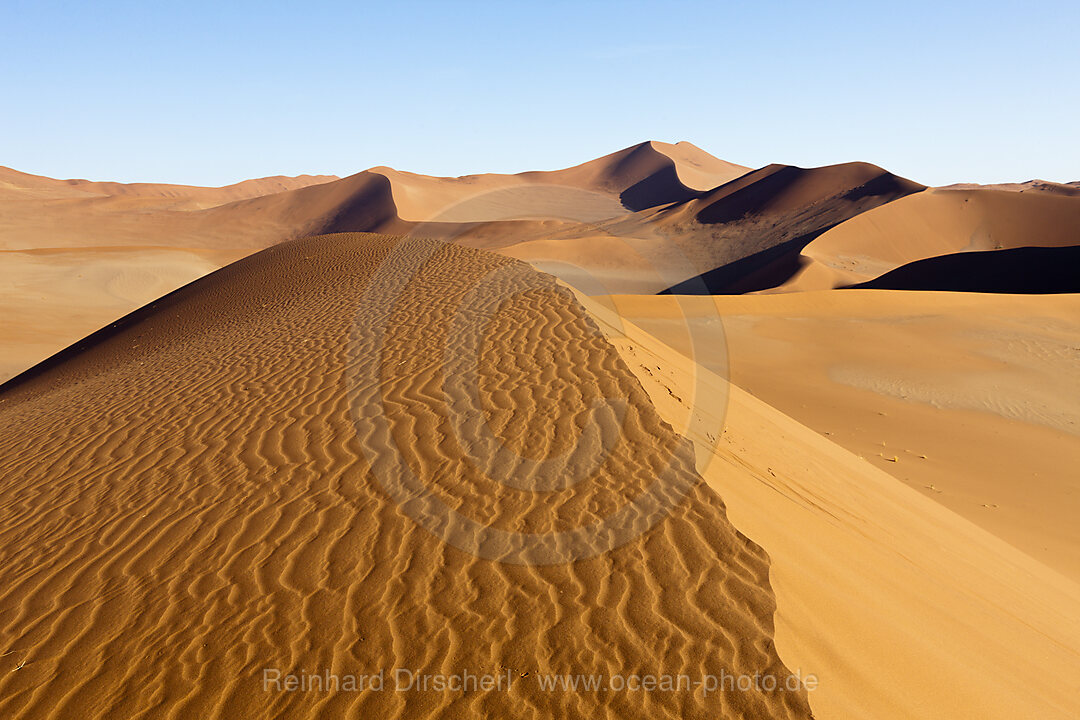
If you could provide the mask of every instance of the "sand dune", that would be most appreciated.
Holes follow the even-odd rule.
[[[739,292],[769,287],[784,281],[798,270],[799,251],[816,235],[850,217],[924,188],[867,163],[853,163],[812,169],[775,165],[748,173],[708,192],[699,192],[686,200],[598,223],[590,223],[500,248],[502,253],[528,261],[591,294],[654,293],[671,288],[682,293]]]
[[[375,228],[398,222],[386,177],[370,173],[359,173],[344,179],[221,204],[205,209],[158,208],[144,204],[158,202],[158,198],[114,196],[98,197],[82,193],[76,198],[30,202],[17,191],[0,192],[0,245],[5,249],[146,246],[212,249],[258,249],[339,224],[366,225]]]
[[[691,447],[662,422],[637,381],[569,292],[519,263],[456,246],[372,236],[337,235],[278,245],[171,294],[4,386],[0,395],[0,456],[8,483],[1,492],[0,708],[6,717],[184,716],[188,717],[508,715],[523,717],[810,717],[805,692],[659,693],[655,694],[542,692],[534,681],[537,672],[710,672],[787,674],[774,650],[767,556],[728,523],[720,497],[699,483]],[[263,693],[259,685],[264,667],[347,672],[401,667],[436,672],[509,672],[514,680],[510,693]],[[569,532],[634,503],[659,477],[688,494],[667,516],[632,515],[624,545],[571,563],[516,565],[483,558],[516,558],[504,534]],[[426,523],[450,507],[493,528],[471,553],[431,533],[460,527]],[[539,493],[499,483],[504,462],[539,473],[514,476],[543,483],[545,469],[578,485]],[[420,256],[430,256],[397,296],[387,298],[380,277],[398,278]],[[466,445],[478,412],[499,442]],[[455,310],[464,301],[489,322],[460,326]],[[577,546],[547,545],[554,561]],[[596,409],[607,398],[620,398],[619,412]],[[420,485],[394,485],[406,467]],[[472,370],[479,385],[461,384]]]
[[[942,187],[943,190],[956,190],[989,189],[1018,192],[1041,192],[1073,196],[1080,195],[1080,182],[1062,183],[1040,180],[1033,180],[1021,183],[1004,183],[983,185],[971,183],[959,183]]]
[[[797,268],[798,253],[821,233],[859,214],[922,190],[924,186],[894,175],[868,163],[850,163],[809,169],[778,165],[771,165],[743,176],[680,208],[668,212],[684,220],[691,215],[696,222],[716,229],[711,247],[723,247],[707,257],[708,267],[688,283],[670,288],[673,293],[737,293],[767,288],[786,280]]]
[[[438,178],[378,167],[346,177],[265,178],[220,188],[57,180],[0,168],[0,311],[7,317],[0,339],[0,549],[0,717],[565,717],[1074,718],[1080,655],[1080,488],[1071,469],[1080,463],[1077,260],[1080,184],[1031,183],[930,189],[863,162],[807,169],[775,164],[754,171],[715,158],[689,143],[646,142],[564,170]],[[542,690],[539,677],[548,673],[774,676],[814,674],[818,689],[657,692]],[[290,673],[388,674],[386,692],[264,692],[264,668]],[[509,692],[393,692],[395,668],[424,673],[490,673],[510,680]]]
[[[291,190],[338,180],[338,176],[326,175],[275,176],[248,180],[222,187],[207,187],[150,183],[126,183],[91,181],[79,179],[60,180],[21,172],[0,165],[0,191],[22,191],[26,198],[54,197],[63,198],[95,196],[115,198],[138,198],[144,200],[143,208],[196,210],[207,208],[249,198]]]
[[[1029,247],[1065,247],[1080,244],[1080,197],[1038,192],[1022,193],[988,189],[967,190],[932,190],[909,197],[858,216],[822,235],[802,251],[802,270],[779,291],[822,289],[866,282],[909,263],[954,253]]]
[[[902,266],[871,280],[851,286],[856,288],[1038,294],[1080,293],[1080,244],[1068,247],[1031,247],[958,253],[919,260]],[[1076,238],[1080,243],[1080,228]]]
[[[707,191],[733,180],[750,171],[751,168],[724,161],[709,154],[691,143],[684,141],[671,144],[653,141],[651,145],[655,150],[667,156],[674,162],[679,180],[686,186],[699,191]]]
[[[234,259],[287,240],[314,234],[353,231],[402,233],[453,240],[468,246],[491,248],[511,246],[567,230],[580,235],[582,225],[628,214],[637,208],[695,196],[699,192],[687,183],[720,182],[743,173],[747,169],[716,159],[686,142],[673,145],[646,142],[565,170],[504,175],[475,175],[458,178],[434,178],[379,167],[341,179],[325,176],[278,177],[247,181],[222,188],[58,180],[0,168],[0,249],[23,251],[63,248],[97,268],[92,277],[138,275],[170,278],[155,285],[166,292]],[[101,302],[101,298],[119,299],[106,288],[78,284],[89,294],[83,303],[74,299],[70,289],[58,289],[72,268],[57,254],[35,257],[30,285],[1,298],[16,328],[42,328],[31,335],[9,332],[0,359],[1,381],[138,306],[138,302]],[[191,254],[222,260],[216,266],[187,262]],[[71,322],[53,322],[57,309],[69,306]],[[166,257],[178,259],[174,268],[161,267]],[[56,262],[55,277],[48,278],[48,263]],[[23,302],[30,292],[41,302]],[[144,255],[143,247],[161,248]],[[13,276],[22,265],[11,264]],[[151,299],[142,292],[139,302]]]
[[[130,311],[242,257],[247,251],[212,251],[192,249],[126,247],[122,248],[85,248],[0,251],[0,263],[5,271],[0,283],[0,313],[5,319],[0,328],[0,382],[7,380]]]
[[[514,175],[489,174],[442,178],[403,172],[384,167],[373,168],[370,172],[382,174],[390,180],[401,219],[418,222],[483,222],[516,219],[561,218],[579,222],[594,222],[696,196],[698,190],[709,189],[741,175],[750,169],[720,160],[685,142],[673,145],[656,142],[646,142],[564,170],[527,172]]]
[[[565,219],[590,222],[696,196],[698,191],[680,182],[680,171],[699,182],[707,178],[722,180],[739,175],[746,169],[718,160],[687,144],[667,145],[647,142],[564,170],[503,175],[491,174],[442,179],[377,167],[340,180],[326,177],[266,178],[218,188],[55,180],[4,169],[0,173],[0,248],[143,246],[265,248],[277,242],[320,232],[398,230],[411,228],[410,223],[467,223],[524,219]],[[446,234],[446,229],[432,228],[434,234]]]
[[[1080,601],[1080,586],[895,480],[883,472],[685,358],[599,303],[586,303],[667,422],[695,442],[698,468],[707,482],[724,496],[733,520],[763,544],[773,561],[770,576],[778,598],[776,646],[788,667],[815,668],[821,682],[810,698],[816,718],[1071,718],[1077,714],[1074,669],[1080,662],[1080,624],[1074,611]],[[710,438],[701,431],[713,425],[723,410],[724,436]],[[681,298],[683,308],[692,313],[706,298]]]
[[[853,290],[711,298],[624,296],[614,299],[620,311],[638,325],[784,413],[819,432],[920,493],[990,531],[1039,560],[1080,581],[1080,483],[1070,468],[1080,463],[1080,392],[1080,368],[1075,361],[1076,338],[1080,333],[1080,295],[1024,296]]]

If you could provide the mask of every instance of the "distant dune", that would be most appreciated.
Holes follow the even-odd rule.
[[[377,167],[340,180],[332,177],[264,178],[221,188],[54,180],[1,169],[0,182],[0,248],[92,247],[136,244],[142,246],[263,248],[280,241],[320,232],[396,230],[413,227],[410,223],[466,223],[499,220],[549,218],[560,213],[573,222],[602,220],[612,216],[697,196],[698,191],[680,181],[679,165],[692,181],[725,180],[741,174],[747,169],[715,159],[685,142],[675,145],[644,143],[571,168],[548,172],[437,178]],[[599,208],[565,209],[566,197],[550,197],[557,188],[572,191],[577,202],[593,202]]]
[[[1066,247],[1027,247],[999,250],[957,253],[920,260],[907,264],[869,281],[851,286],[855,288],[1033,294],[1080,293],[1080,244]]]
[[[933,190],[903,199],[854,218],[824,234],[806,247],[802,254],[802,270],[780,290],[823,289],[866,282],[909,263],[952,253],[1030,247],[1066,247],[1080,244],[1080,197],[1038,192],[1022,193],[990,189]]]
[[[1074,196],[1080,194],[1080,182],[1060,183],[1041,180],[1031,180],[1023,183],[1006,183],[982,185],[971,183],[961,183],[945,186],[939,189],[950,190],[993,189],[1007,191],[1022,192],[1041,192]]]
[[[712,190],[601,222],[550,230],[543,236],[500,247],[500,252],[530,262],[591,293],[600,294],[674,291],[679,293],[742,292],[766,288],[783,282],[798,270],[799,251],[818,234],[855,215],[919,190],[924,187],[863,162],[810,169],[776,165],[749,172]]]
[[[784,281],[796,271],[798,253],[824,231],[862,213],[924,189],[921,185],[894,175],[868,163],[850,163],[811,169],[772,165],[742,176],[683,206],[667,210],[663,222],[669,223],[692,216],[697,223],[716,229],[712,234],[708,256],[699,261],[711,268],[699,275],[665,291],[677,294],[737,293],[769,288]]]
[[[404,220],[422,222],[482,222],[502,220],[562,217],[576,222],[602,220],[626,213],[693,197],[701,190],[709,189],[745,173],[750,169],[717,159],[688,143],[671,144],[646,142],[564,170],[522,173],[517,175],[473,175],[456,178],[439,178],[402,172],[382,167],[371,169],[390,180],[399,215]],[[569,192],[553,196],[552,192],[560,189]]]
[[[439,178],[376,168],[341,179],[325,176],[263,178],[220,188],[57,180],[0,168],[0,255],[13,273],[25,273],[19,287],[0,294],[0,308],[12,321],[1,333],[0,380],[8,378],[141,304],[236,259],[279,242],[315,234],[351,231],[402,233],[447,239],[475,247],[505,248],[563,230],[581,236],[580,225],[628,215],[635,209],[695,197],[699,191],[685,183],[721,182],[743,173],[746,168],[719,160],[689,144],[645,143],[567,169],[548,172]]]
[[[146,200],[142,207],[162,209],[203,209],[239,200],[296,189],[338,180],[338,176],[324,175],[276,176],[248,180],[222,187],[208,187],[147,183],[124,183],[91,181],[79,179],[59,180],[20,172],[0,165],[0,192],[23,191],[28,198],[38,197],[67,198],[92,196]]]

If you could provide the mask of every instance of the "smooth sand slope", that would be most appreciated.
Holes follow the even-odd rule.
[[[0,252],[0,264],[4,271],[0,279],[0,314],[5,318],[0,327],[0,381],[11,378],[70,344],[142,305],[246,255],[246,251],[223,251],[146,247],[117,247],[113,248],[66,248]]]
[[[956,253],[1002,250],[1028,247],[1061,248],[1080,245],[1080,196],[1038,192],[1012,192],[994,189],[940,190],[935,189],[908,197],[851,219],[816,239],[802,251],[800,272],[778,290],[789,291],[824,289],[866,282],[910,263]]]
[[[848,290],[792,294],[708,298],[624,296],[613,299],[622,314],[701,364],[904,482],[910,487],[990,531],[1043,562],[1080,581],[1080,477],[1073,470],[1080,462],[1080,295],[1022,296]]]
[[[1080,667],[1080,585],[1064,577],[769,406],[686,359],[601,304],[585,301],[632,371],[636,373],[664,419],[695,443],[699,472],[724,497],[733,520],[763,544],[772,559],[770,578],[778,598],[776,646],[788,667],[811,668],[821,682],[810,698],[815,718],[843,718],[1075,718],[1079,712],[1075,668]],[[707,434],[722,414],[726,429],[720,438]],[[698,298],[682,298],[691,312]]]
[[[542,692],[535,681],[538,672],[787,674],[775,653],[768,557],[728,522],[720,496],[699,482],[692,447],[663,423],[639,383],[570,292],[525,265],[458,246],[366,235],[336,235],[286,243],[238,262],[152,304],[21,377],[0,390],[0,457],[7,482],[0,493],[0,714],[6,717],[540,717],[810,717],[805,692],[657,693]],[[356,673],[414,667],[426,672],[511,673],[510,692],[263,693],[261,675],[267,669]],[[590,543],[532,541],[523,552],[508,536],[570,532],[634,504],[660,478],[661,499],[680,488],[687,493],[666,515],[630,514],[634,534],[610,552],[590,556]],[[449,517],[449,507],[491,529],[477,536]],[[622,537],[616,527],[592,538],[597,544]]]

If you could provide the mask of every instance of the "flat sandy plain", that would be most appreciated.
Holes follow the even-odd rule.
[[[1077,718],[1080,707],[1080,273],[1063,273],[1080,243],[1080,187],[1045,182],[932,189],[864,162],[816,168],[734,166],[685,143],[648,142],[560,171],[436,178],[379,167],[348,177],[264,178],[222,188],[57,180],[0,168],[0,382],[0,716],[21,718],[506,717]],[[266,686],[267,674],[385,674],[385,687],[334,692]],[[396,691],[396,672],[499,677],[499,689]],[[600,689],[543,688],[552,675],[603,675]],[[692,687],[629,689],[626,677],[684,676]],[[708,677],[777,679],[709,692]]]

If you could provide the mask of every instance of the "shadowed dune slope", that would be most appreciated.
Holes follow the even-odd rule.
[[[773,605],[765,553],[731,527],[720,498],[698,481],[692,448],[660,419],[641,386],[569,291],[521,263],[463,247],[369,235],[334,235],[286,243],[239,261],[142,309],[47,364],[6,384],[0,393],[0,454],[5,485],[0,491],[0,710],[4,717],[649,717],[810,717],[805,693],[584,693],[539,691],[536,672],[786,673],[771,642]],[[504,564],[480,558],[508,551],[496,539],[467,554],[419,526],[447,506],[506,534],[558,532],[582,527],[638,498],[660,477],[688,494],[650,528],[647,517],[630,517],[640,535],[609,552],[557,565]],[[430,672],[511,672],[509,693],[262,692],[262,669],[297,672],[364,673],[401,667]],[[578,483],[540,493],[496,481],[510,468],[515,478],[542,483],[541,468]],[[379,283],[397,278],[422,256],[430,256],[399,294],[387,296]],[[487,322],[462,329],[454,312],[463,302]],[[392,482],[405,467],[418,479],[403,499]],[[622,398],[617,410],[595,409],[606,398]]]
[[[1027,294],[1080,293],[1080,246],[1066,247],[1028,247],[1005,250],[959,253],[920,260],[903,266],[867,282],[849,286],[856,288],[905,290],[927,290]]]
[[[1034,247],[1066,247],[1080,244],[1080,197],[1048,192],[1015,192],[993,189],[950,190],[936,189],[905,198],[857,217],[822,235],[803,249],[800,272],[780,290],[791,291],[835,288],[868,281],[909,263],[954,253]]]
[[[673,227],[671,234],[689,221],[706,228],[703,233],[689,233],[692,243],[706,246],[707,252],[695,249],[693,253],[703,267],[701,274],[665,291],[678,294],[735,293],[764,289],[785,281],[798,269],[797,259],[801,249],[823,232],[856,215],[924,189],[922,185],[894,175],[868,163],[848,163],[811,169],[780,165],[771,165],[746,174],[694,200],[661,213],[655,222]]]

